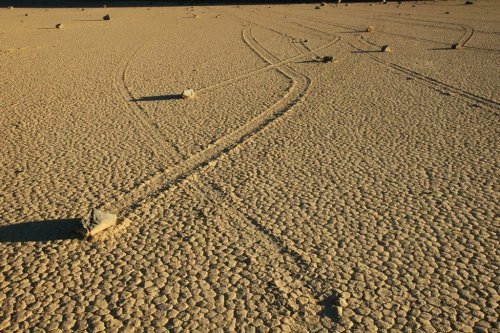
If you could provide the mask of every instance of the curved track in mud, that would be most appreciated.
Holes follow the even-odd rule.
[[[197,170],[215,160],[222,154],[227,153],[240,145],[259,132],[267,127],[293,108],[303,99],[311,83],[309,78],[287,66],[288,63],[296,60],[309,53],[306,53],[284,61],[280,61],[258,43],[251,34],[251,27],[247,27],[242,31],[242,36],[245,42],[256,54],[269,64],[262,71],[275,69],[294,82],[284,97],[264,112],[233,132],[221,138],[203,150],[175,165],[165,170],[161,170],[148,179],[144,181],[132,190],[118,197],[102,207],[116,210],[125,216],[132,212],[144,202],[184,179]],[[336,42],[336,40],[323,46],[325,48]],[[245,78],[241,77],[234,80],[240,80]],[[256,74],[251,72],[248,76]]]

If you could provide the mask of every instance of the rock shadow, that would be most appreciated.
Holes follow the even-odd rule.
[[[25,242],[46,242],[58,240],[82,238],[80,237],[76,230],[81,223],[82,218],[75,218],[71,219],[44,220],[24,222],[15,224],[0,226],[0,243]]]
[[[447,51],[454,50],[450,47],[445,47],[447,48],[434,48],[426,49],[429,51]]]
[[[356,51],[351,51],[351,53],[356,54],[373,53],[380,53],[385,51],[377,50],[358,50]]]
[[[295,63],[300,63],[304,64],[309,63],[317,63],[315,64],[325,63],[321,60],[314,59],[310,60],[299,61]]]
[[[326,317],[336,323],[339,323],[340,321],[341,314],[337,311],[337,306],[339,303],[340,294],[334,291],[329,295],[319,302],[319,304],[323,307],[322,311],[318,314],[322,317]]]
[[[172,94],[168,95],[164,95],[150,96],[146,96],[134,99],[132,99],[129,101],[136,102],[155,101],[160,101],[175,100],[182,99],[182,95],[180,94]]]

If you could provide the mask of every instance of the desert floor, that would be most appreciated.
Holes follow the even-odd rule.
[[[301,5],[135,8],[0,9],[0,331],[93,332],[338,332],[349,331],[490,332],[498,330],[499,243],[498,144],[500,93],[500,2],[483,0],[469,6],[462,1],[338,6]],[[90,240],[80,240],[72,230],[91,207],[105,208],[131,224],[110,229]],[[198,95],[193,99],[179,99],[179,93],[192,87]],[[334,62],[324,63],[318,58],[332,54]],[[379,52],[386,43],[394,52]],[[451,45],[458,42],[464,47],[452,51]]]

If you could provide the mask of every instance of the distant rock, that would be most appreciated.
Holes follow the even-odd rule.
[[[387,45],[383,45],[381,48],[381,52],[393,52],[393,50]]]
[[[466,0],[465,5],[472,5],[475,4],[471,1],[467,1]]]
[[[321,2],[320,6],[326,6],[326,3],[325,2]]]
[[[322,58],[322,62],[325,63],[333,62],[333,56],[325,56]]]
[[[375,31],[375,27],[373,26],[369,26],[366,28],[366,32],[374,32]]]
[[[11,10],[15,8],[13,6],[9,6],[8,5],[7,9]]]
[[[29,16],[27,13],[25,15],[26,17]]]
[[[460,43],[455,43],[453,44],[452,44],[451,48],[454,49],[460,49],[464,46]]]
[[[190,99],[195,97],[195,93],[193,89],[187,89],[183,91],[181,95],[183,99]]]
[[[320,6],[316,6],[315,9],[321,9],[321,7]]]
[[[107,15],[103,16],[103,20],[110,20],[110,17],[108,13]]]
[[[60,29],[62,29],[64,27],[62,23],[59,23],[55,25],[55,28]]]

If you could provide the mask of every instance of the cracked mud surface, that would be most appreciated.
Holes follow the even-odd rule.
[[[0,132],[0,331],[179,332],[493,332],[498,330],[498,137],[500,100],[498,19],[500,7],[495,1],[480,1],[472,7],[451,1],[413,4],[325,6],[315,11],[314,5],[135,8],[27,9],[0,10]],[[72,232],[90,207],[110,209],[128,222],[85,242]],[[190,87],[198,94],[194,99],[181,100],[179,94]],[[316,59],[331,54],[337,62],[324,64]],[[387,43],[394,53],[377,52]],[[450,50],[452,43],[462,43],[463,49]],[[376,32],[362,32],[371,24]],[[111,21],[100,20],[107,13]]]

